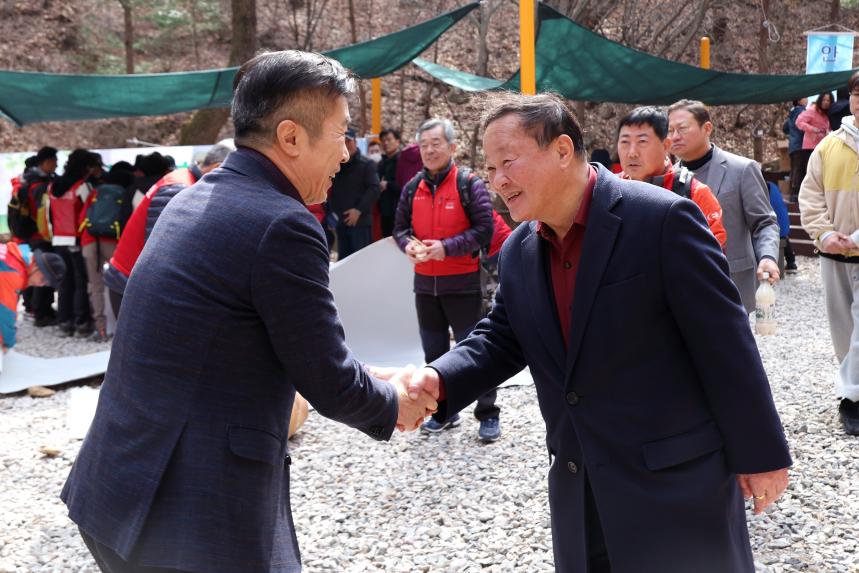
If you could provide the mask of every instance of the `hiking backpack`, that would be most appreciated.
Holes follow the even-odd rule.
[[[12,191],[11,198],[7,206],[7,224],[12,235],[17,238],[25,240],[29,239],[37,230],[37,225],[30,212],[29,197],[29,189],[30,183],[22,176],[16,176],[11,180],[12,186]]]
[[[80,227],[81,231],[85,230],[95,237],[113,238],[118,240],[125,222],[123,218],[125,214],[124,204],[126,200],[126,189],[116,184],[102,184],[97,187],[95,196],[87,209],[85,218]]]

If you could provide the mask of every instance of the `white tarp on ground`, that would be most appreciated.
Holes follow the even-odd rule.
[[[423,361],[413,294],[413,267],[391,239],[386,238],[331,266],[330,283],[345,331],[347,343],[357,358],[366,363],[381,366],[402,366],[410,363],[420,366]],[[4,357],[0,374],[0,394],[20,391],[32,386],[50,386],[100,375],[106,371],[109,355],[108,351],[81,356],[58,358],[39,358],[20,354],[13,350]],[[533,383],[527,370],[508,381],[505,385],[519,385]]]
[[[345,331],[347,343],[357,359],[369,364],[381,366],[403,366],[410,363],[419,366],[423,364],[423,354],[418,329],[413,290],[413,266],[398,248],[391,238],[378,242],[332,265],[330,283]],[[530,373],[527,369],[506,382],[504,386],[533,384]]]
[[[13,349],[3,356],[2,367],[0,374],[0,394],[6,394],[21,391],[33,386],[50,386],[100,375],[105,373],[110,353],[106,351],[80,356],[57,358],[40,358],[21,354]]]

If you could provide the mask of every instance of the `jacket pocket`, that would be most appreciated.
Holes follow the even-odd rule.
[[[228,430],[228,439],[230,450],[237,456],[256,461],[268,463],[273,466],[283,465],[284,461],[284,453],[283,440],[275,434],[266,430],[244,426],[231,426]]]
[[[709,421],[687,432],[652,442],[646,443],[641,447],[646,467],[652,471],[658,471],[690,461],[720,449],[723,447],[723,441],[720,433],[714,422]]]

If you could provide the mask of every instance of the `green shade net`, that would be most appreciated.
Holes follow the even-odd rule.
[[[627,47],[603,37],[583,27],[546,5],[540,3],[538,11],[540,25],[536,45],[537,91],[553,91],[569,99],[586,101],[643,104],[669,104],[684,98],[701,100],[711,105],[780,103],[846,86],[852,71],[805,75],[770,75],[718,72],[667,60]],[[519,73],[504,83],[418,60],[417,65],[441,81],[467,91],[475,91],[498,88],[519,91]]]
[[[0,71],[0,113],[19,126],[39,122],[101,119],[115,117],[162,115],[205,108],[229,107],[232,97],[232,82],[238,67],[205,71],[157,74],[121,75],[77,75]],[[431,45],[445,32],[479,5],[476,1],[432,19],[379,38],[324,53],[339,61],[363,78],[378,77],[389,74],[404,66]]]

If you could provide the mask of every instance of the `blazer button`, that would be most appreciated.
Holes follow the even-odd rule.
[[[579,399],[578,395],[574,392],[570,392],[566,395],[566,399],[569,405],[575,405],[578,403]]]
[[[570,461],[567,464],[568,469],[572,474],[576,474],[578,472],[578,468],[577,466],[574,462]]]

